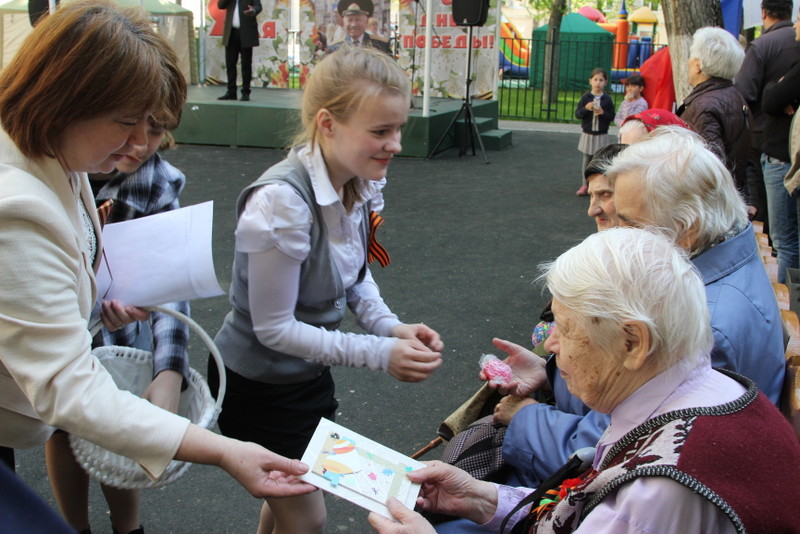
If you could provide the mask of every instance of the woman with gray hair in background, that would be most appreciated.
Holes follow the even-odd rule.
[[[705,27],[695,31],[690,49],[690,56],[688,62],[689,82],[693,89],[678,110],[676,114],[702,136],[727,167],[733,177],[736,187],[748,206],[748,215],[752,218],[755,214],[754,202],[747,182],[746,167],[750,144],[749,109],[745,101],[733,85],[733,78],[739,70],[744,58],[744,51],[735,37],[723,28]]]

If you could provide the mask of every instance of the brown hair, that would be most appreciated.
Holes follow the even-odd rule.
[[[315,68],[304,91],[301,114],[303,130],[295,139],[295,144],[311,143],[317,140],[318,133],[316,121],[316,115],[320,109],[326,109],[339,122],[346,123],[360,108],[365,102],[383,95],[401,95],[411,102],[411,88],[409,78],[393,59],[383,52],[364,47],[343,46],[335,52],[326,56]],[[343,195],[343,204],[349,212],[361,192],[360,180],[354,179],[345,184]]]
[[[590,79],[594,77],[594,76],[598,74],[602,75],[605,80],[608,81],[608,75],[606,70],[602,68],[598,67],[593,69],[590,76]]]
[[[165,131],[163,139],[158,148],[159,151],[166,150],[174,149],[177,145],[173,135],[170,131]]]
[[[138,114],[153,110],[153,117],[168,130],[177,127],[187,91],[186,82],[179,68],[177,57],[167,42],[157,34],[148,15],[140,8],[122,8],[108,0],[86,0],[63,5],[53,14],[42,18],[25,41],[12,61],[0,74],[0,123],[24,155],[32,158],[57,155],[61,135],[71,123],[116,112]]]
[[[625,81],[625,85],[635,85],[641,87],[645,87],[645,80],[641,75],[637,74],[631,74]]]

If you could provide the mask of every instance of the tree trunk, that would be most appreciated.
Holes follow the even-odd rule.
[[[709,26],[723,26],[720,0],[696,0],[692,1],[680,0],[662,0],[661,4],[664,14],[670,50],[675,91],[678,104],[688,95],[691,89],[688,82],[688,72],[687,63],[693,34],[699,28]]]
[[[545,51],[543,71],[543,81],[542,104],[542,109],[550,109],[552,104],[556,100],[558,92],[559,66],[560,34],[560,27],[563,14],[566,9],[566,0],[553,0],[551,8],[547,31],[545,39]]]

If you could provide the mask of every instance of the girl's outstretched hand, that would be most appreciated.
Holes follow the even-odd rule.
[[[426,325],[421,323],[415,324],[402,324],[398,325],[392,329],[392,336],[404,339],[418,339],[429,348],[434,351],[440,352],[444,346],[438,333]]]
[[[398,339],[392,348],[387,372],[396,379],[406,382],[417,382],[427,379],[442,363],[441,353],[430,349],[423,342],[416,338],[410,339]]]

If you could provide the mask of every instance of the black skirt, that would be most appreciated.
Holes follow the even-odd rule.
[[[226,368],[227,385],[218,424],[223,435],[243,441],[255,442],[276,453],[294,459],[300,460],[321,417],[334,420],[338,403],[334,397],[335,387],[329,368],[325,368],[322,374],[314,380],[296,384],[269,384],[248,379]],[[208,383],[212,392],[218,392],[219,377],[216,364],[210,358],[208,372]]]

